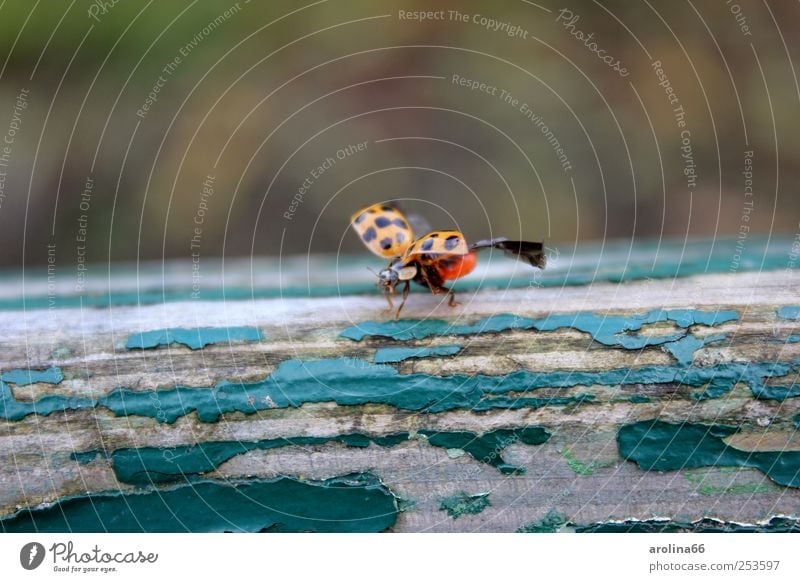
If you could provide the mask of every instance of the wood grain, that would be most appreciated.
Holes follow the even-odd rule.
[[[109,459],[101,455],[83,465],[70,458],[70,453],[148,447],[172,447],[211,441],[252,441],[260,439],[361,433],[374,436],[422,430],[466,431],[479,435],[498,428],[541,426],[553,435],[544,445],[509,444],[502,457],[527,469],[525,475],[504,475],[489,465],[413,438],[391,447],[352,448],[339,443],[248,451],[221,464],[210,478],[289,475],[318,480],[365,470],[376,474],[399,497],[411,503],[398,514],[395,531],[514,531],[556,510],[574,524],[665,517],[686,523],[706,517],[751,524],[777,515],[800,516],[800,488],[779,486],[757,469],[712,467],[660,472],[642,470],[619,455],[616,439],[620,426],[642,420],[735,425],[742,430],[726,442],[743,450],[799,450],[793,419],[800,411],[799,399],[760,400],[741,382],[721,397],[697,400],[697,388],[678,383],[596,384],[566,388],[541,388],[523,395],[547,398],[583,393],[594,397],[588,402],[482,411],[457,409],[433,414],[371,403],[343,407],[331,402],[308,402],[299,407],[228,413],[217,422],[201,422],[193,412],[168,425],[146,416],[117,416],[102,407],[6,420],[0,429],[0,516],[61,498],[93,491],[133,491],[136,487],[117,481]],[[66,378],[59,384],[9,385],[16,400],[35,402],[47,396],[99,398],[120,387],[142,392],[178,386],[209,387],[223,381],[256,382],[274,373],[282,362],[346,358],[369,365],[378,347],[460,345],[465,349],[456,356],[412,359],[392,365],[401,373],[435,377],[579,371],[601,375],[608,370],[674,366],[676,359],[659,345],[633,350],[598,345],[589,334],[569,328],[553,331],[519,330],[463,336],[445,336],[405,342],[373,337],[357,342],[338,336],[347,327],[385,318],[385,302],[376,294],[221,301],[182,301],[148,305],[0,311],[0,370],[59,368]],[[692,326],[696,336],[724,334],[724,340],[699,348],[693,356],[696,369],[739,362],[792,363],[800,361],[800,343],[786,341],[800,332],[800,323],[777,318],[778,308],[799,303],[800,273],[782,270],[575,286],[472,291],[460,294],[460,306],[449,309],[442,298],[415,292],[410,298],[403,317],[466,323],[503,312],[536,319],[555,313],[592,313],[601,316],[642,314],[654,309],[735,310],[740,319],[716,326]],[[255,342],[213,344],[197,351],[175,344],[145,351],[125,348],[129,335],[162,328],[256,326],[267,339]],[[471,494],[488,492],[491,505],[478,514],[453,518],[439,508],[443,499],[461,491]],[[649,325],[642,333],[658,336],[682,330],[669,322]],[[797,371],[766,383],[794,386]]]

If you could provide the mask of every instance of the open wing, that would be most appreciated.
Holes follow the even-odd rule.
[[[413,255],[419,256],[422,260],[434,261],[455,255],[465,255],[471,251],[462,233],[455,231],[434,231],[414,241],[407,251],[406,256],[409,257]]]
[[[359,210],[351,217],[351,225],[364,243],[371,252],[378,256],[389,259],[404,255],[411,245],[413,238],[413,233],[404,215],[396,208],[383,204],[376,204]]]
[[[479,241],[471,245],[470,250],[479,250],[487,248],[496,248],[502,250],[506,255],[518,258],[522,258],[535,267],[544,268],[546,264],[546,258],[543,243],[539,242],[517,241],[510,241],[503,237],[500,237],[491,239]]]
[[[421,214],[404,212],[407,220],[412,230],[416,233],[431,233],[434,229],[428,220]],[[401,207],[395,205],[396,208],[400,209]]]

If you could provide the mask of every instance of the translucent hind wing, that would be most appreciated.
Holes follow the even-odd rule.
[[[546,264],[546,257],[544,251],[544,245],[540,242],[518,241],[510,241],[503,237],[500,237],[491,239],[479,241],[471,245],[470,250],[481,250],[487,248],[496,248],[502,250],[506,255],[517,258],[521,258],[525,260],[535,267],[543,269]]]
[[[416,233],[431,233],[434,229],[428,220],[422,215],[414,213],[405,213],[406,218],[412,230]]]

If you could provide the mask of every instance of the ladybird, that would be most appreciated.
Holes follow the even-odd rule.
[[[396,206],[385,204],[375,204],[360,210],[352,215],[351,225],[368,249],[375,255],[390,260],[389,265],[378,273],[378,284],[389,304],[390,311],[394,309],[392,298],[397,292],[397,286],[403,283],[402,301],[395,314],[397,320],[409,293],[411,281],[426,287],[434,294],[447,293],[450,307],[457,305],[454,292],[443,285],[448,281],[456,280],[472,272],[477,263],[477,251],[489,248],[500,249],[510,256],[525,259],[534,267],[545,268],[546,261],[543,242],[513,241],[500,237],[484,240],[469,244],[461,232],[452,230],[434,231],[415,239],[409,221]]]

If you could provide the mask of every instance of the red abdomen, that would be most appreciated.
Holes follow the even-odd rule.
[[[456,256],[443,260],[436,264],[436,269],[443,280],[454,280],[462,277],[470,273],[475,268],[477,261],[477,256],[473,251],[465,255]]]

